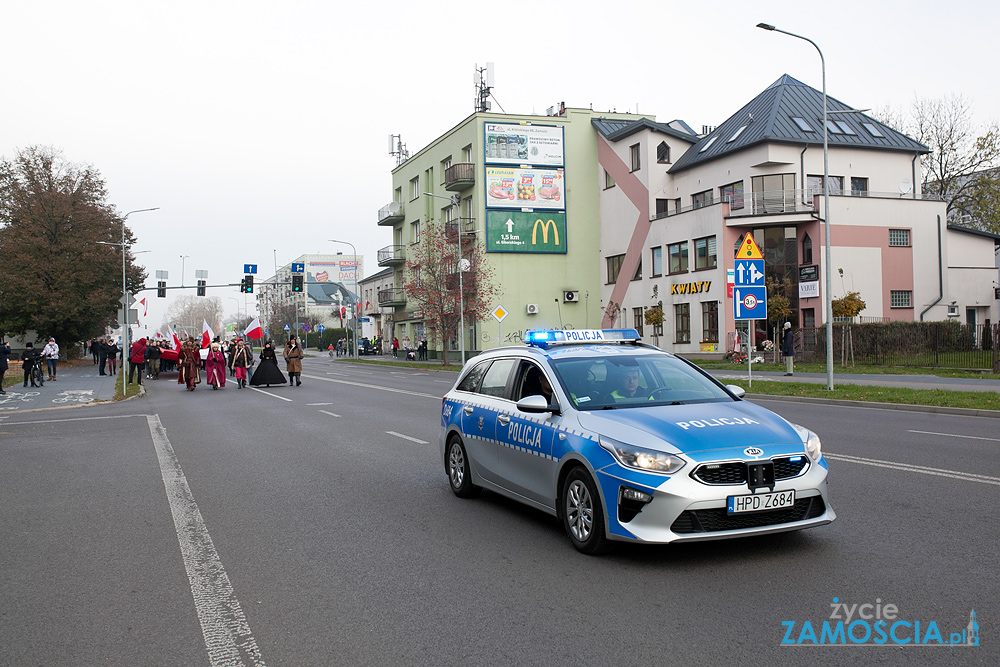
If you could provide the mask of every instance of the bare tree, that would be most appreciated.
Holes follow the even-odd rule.
[[[186,295],[176,297],[168,307],[163,318],[163,324],[170,326],[176,326],[180,333],[186,332],[191,335],[196,336],[201,334],[203,322],[207,321],[212,330],[218,334],[222,331],[223,306],[221,297],[202,297]]]

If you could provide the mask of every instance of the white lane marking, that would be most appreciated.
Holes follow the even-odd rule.
[[[953,438],[959,438],[983,440],[989,441],[1000,442],[1000,439],[994,438],[974,436],[954,434],[931,432],[915,430],[908,430],[908,432],[913,433],[935,435]]]
[[[147,421],[156,451],[163,481],[210,662],[213,667],[222,667],[254,665],[261,667],[265,665],[259,648],[206,526],[177,458],[157,415],[147,415]]]
[[[888,461],[843,455],[824,454],[825,457],[832,460],[873,466],[956,479],[964,481],[976,482],[1000,486],[1000,478],[957,471],[947,470]]]
[[[361,387],[369,388],[391,392],[424,397],[431,398],[437,401],[441,401],[442,395],[429,394],[399,389],[391,387],[341,380],[310,375],[304,376],[312,379]]]
[[[253,390],[263,394],[289,402],[292,402],[293,399],[291,399],[274,394],[254,387],[249,387]]]
[[[308,406],[324,406],[331,405],[334,403],[326,402],[322,402],[318,403],[313,403],[305,404]]]
[[[420,444],[430,444],[426,441],[409,436],[392,431],[386,431],[386,433],[400,438]]]
[[[433,380],[433,381],[438,383],[453,384],[453,381],[445,380]]]
[[[319,410],[319,412],[330,416],[339,418],[342,416],[341,415],[331,412],[324,410]]]

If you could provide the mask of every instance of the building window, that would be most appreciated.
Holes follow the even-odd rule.
[[[447,171],[452,165],[452,157],[450,156],[441,161],[441,170],[442,178],[445,178]],[[441,182],[444,184],[444,181]]]
[[[657,148],[657,163],[671,163],[670,154],[670,149],[669,145],[665,142],[661,142]]]
[[[644,308],[640,307],[632,308],[633,322],[633,326],[641,338],[644,334],[643,330],[644,318]]]
[[[864,128],[874,137],[879,138],[885,138],[885,135],[879,130],[877,126],[871,123],[861,123]]]
[[[402,203],[402,187],[400,187],[395,189],[394,193],[394,197],[393,201],[397,203]]]
[[[720,196],[722,200],[730,202],[730,210],[736,210],[744,208],[744,182],[741,180],[733,183],[720,187]]]
[[[696,263],[695,270],[699,270],[715,268],[717,265],[716,240],[715,236],[695,240],[696,258]]]
[[[718,137],[716,136],[709,139],[707,143],[700,149],[699,148],[699,153],[703,153],[707,151],[712,145]]]
[[[633,281],[642,279],[642,261],[640,256],[640,258],[633,276],[632,279]]]
[[[810,237],[807,233],[803,235],[802,248],[802,260],[803,264],[812,264],[813,261],[812,256],[812,242]]]
[[[411,244],[420,242],[420,220],[411,223],[411,241],[410,239]]]
[[[630,147],[630,171],[637,171],[641,168],[640,149],[640,144],[635,144]]]
[[[912,308],[912,292],[908,290],[890,290],[890,304],[891,308]]]
[[[856,135],[856,133],[853,129],[847,122],[840,120],[833,121],[839,129],[846,135]]]
[[[657,198],[655,201],[655,217],[658,218],[666,217],[668,214],[668,210],[669,200],[665,199]]]
[[[473,162],[472,155],[473,157],[473,150],[472,145],[467,145],[463,150],[463,161],[467,163]]]
[[[675,343],[690,343],[690,304],[686,303],[674,304],[675,326]]]
[[[823,194],[823,175],[809,175],[807,178],[807,188],[810,194]],[[838,195],[843,193],[844,185],[844,177],[840,176],[829,176],[829,183],[830,185],[829,194],[834,195]]]
[[[814,130],[803,118],[799,117],[792,117],[792,119],[800,129],[804,132],[814,132]]]
[[[711,204],[713,200],[711,189],[692,195],[692,200],[693,208],[697,209]]]
[[[605,174],[605,189],[607,189],[615,187],[616,183],[607,170],[603,173]]]
[[[688,272],[688,241],[668,245],[669,266],[669,270],[670,274],[684,273]]]
[[[748,125],[746,124],[742,126],[728,139],[726,143],[731,143],[735,141],[742,133]]]
[[[910,229],[889,229],[889,246],[894,247],[910,247]]]
[[[868,190],[868,178],[858,177],[851,177],[851,194],[854,196],[867,196]]]
[[[607,284],[612,284],[616,282],[621,269],[622,263],[624,259],[624,254],[619,254],[621,255],[610,256],[606,258],[607,268]]]
[[[718,301],[702,302],[702,313],[703,341],[713,343],[719,342],[718,309]]]
[[[419,176],[417,176],[410,180],[410,191],[411,189],[410,199],[413,200],[417,199],[420,195]]]
[[[662,246],[658,246],[651,249],[651,277],[660,277],[662,274]]]
[[[662,322],[653,325],[653,336],[663,336],[663,326]]]

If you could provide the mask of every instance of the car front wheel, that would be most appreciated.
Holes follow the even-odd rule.
[[[477,496],[482,489],[472,483],[469,460],[461,439],[456,436],[449,441],[446,456],[446,468],[451,489],[456,496],[463,498],[471,498]]]
[[[611,546],[605,535],[604,520],[604,513],[595,483],[584,468],[578,468],[569,473],[563,486],[561,497],[561,514],[566,532],[577,551],[590,555],[606,552]]]

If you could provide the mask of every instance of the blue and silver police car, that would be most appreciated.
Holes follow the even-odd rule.
[[[442,403],[440,445],[443,464],[453,492],[461,498],[472,498],[485,488],[559,517],[573,545],[583,553],[602,553],[615,541],[654,543],[720,539],[803,529],[830,523],[836,516],[827,499],[827,465],[818,435],[744,399],[741,387],[723,384],[683,358],[640,342],[636,330],[595,330],[533,331],[525,335],[526,346],[503,347],[470,359]]]

